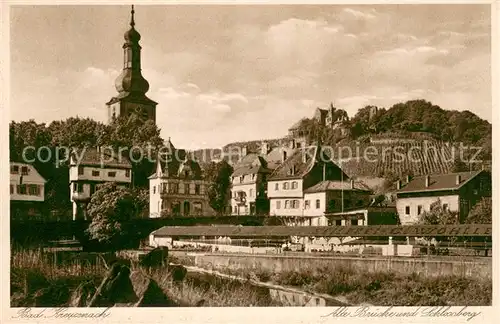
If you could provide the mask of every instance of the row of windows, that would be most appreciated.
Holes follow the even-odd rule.
[[[191,205],[193,209],[193,212],[201,212],[202,210],[202,206],[203,206],[201,202],[195,202],[191,203],[188,201],[184,201],[183,205],[185,213],[190,211]],[[174,201],[170,203],[172,213],[176,214],[181,212],[181,202],[177,201]],[[163,200],[162,203],[162,209],[167,209],[169,204],[168,200]]]
[[[299,209],[300,207],[300,200],[294,199],[296,200],[285,200],[284,203],[284,209]],[[282,205],[282,202],[280,201],[276,201],[276,209],[281,209]]]
[[[39,185],[33,184],[25,185],[27,184],[17,185],[16,188],[11,183],[10,188],[10,194],[15,194],[14,189],[16,189],[16,193],[22,195],[39,196],[41,193],[41,186]]]
[[[254,197],[254,191],[253,189],[249,189],[248,196],[250,197]],[[232,193],[233,198],[237,198],[239,194],[239,192],[242,192],[240,191],[233,191],[233,195]]]
[[[423,205],[418,205],[417,208],[417,215],[421,215],[424,212]],[[405,206],[405,213],[406,215],[410,215],[411,213],[411,206]],[[449,205],[445,203],[442,206],[443,211],[448,211],[449,209]]]
[[[331,199],[328,203],[328,209],[333,211],[336,207],[336,201]],[[286,207],[288,203],[288,206],[294,206],[293,200],[285,200],[285,209],[290,208],[296,208],[294,207]],[[307,209],[306,210],[311,208],[311,201],[309,200],[304,200],[304,209]],[[321,206],[321,200],[316,198],[314,207],[317,209],[323,208]],[[344,208],[352,207],[351,205],[351,201],[349,200],[344,200]],[[277,201],[276,204],[276,208],[279,209],[281,208],[281,201]],[[363,205],[363,201],[362,200],[358,200],[357,202],[357,206],[361,206]],[[297,199],[297,203],[298,205],[298,201]],[[295,207],[298,208],[300,207]]]
[[[245,178],[250,178],[246,180],[250,181],[254,181],[256,177],[256,174],[252,174],[250,175],[243,175],[239,177],[239,183],[243,183],[245,180]],[[234,182],[234,176],[232,179],[232,182]]]
[[[244,206],[244,213],[247,214],[249,210],[248,206]],[[234,207],[233,209],[235,214],[238,213],[238,206],[234,206]]]
[[[286,182],[282,183],[282,188],[283,190],[296,189],[298,188],[298,182],[296,181],[290,182],[292,183]],[[280,189],[279,183],[276,183],[275,186],[275,191],[281,190]]]
[[[169,184],[164,184],[158,185],[158,192],[161,193],[166,193],[175,194],[180,193],[180,189],[185,189],[186,194],[190,193],[190,189],[192,188],[192,184],[185,184],[171,183],[167,183]],[[194,194],[198,195],[201,194],[201,185],[199,184],[194,184]],[[157,186],[153,186],[153,194],[156,194],[157,190]]]
[[[12,167],[11,165],[10,173],[13,174],[19,174],[19,166],[15,165],[13,165]],[[24,175],[28,175],[29,171],[29,168],[26,166],[22,166],[21,169],[21,174]]]
[[[76,192],[80,193],[84,192],[84,184],[82,183],[78,183],[74,182],[73,185],[73,191]],[[96,184],[92,184],[94,183],[90,184],[90,195],[92,195],[96,190]]]
[[[100,175],[100,171],[96,170],[92,170],[92,176],[97,177],[101,176]],[[107,173],[108,177],[116,177],[116,171],[108,171]],[[84,170],[83,166],[79,166],[78,169],[78,175],[82,175],[84,174]],[[130,177],[130,169],[126,169],[125,171],[125,175],[126,177]]]

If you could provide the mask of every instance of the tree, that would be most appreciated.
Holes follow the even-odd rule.
[[[459,214],[456,212],[452,212],[448,210],[444,210],[441,202],[439,199],[431,206],[430,211],[424,211],[420,216],[419,220],[419,224],[426,225],[451,225],[459,223]]]
[[[48,126],[48,130],[52,135],[52,146],[62,146],[70,148],[82,148],[84,147],[102,145],[102,139],[103,135],[109,132],[109,126],[91,119],[91,118],[70,117],[69,119],[58,121],[54,121]]]
[[[492,197],[486,197],[481,199],[470,211],[465,221],[466,223],[473,224],[492,224]]]
[[[127,117],[123,116],[116,119],[111,123],[109,132],[106,136],[105,142],[116,150],[120,150],[131,159],[132,167],[132,171],[134,175],[133,180],[133,186],[148,187],[149,183],[148,178],[154,171],[155,161],[159,148],[164,145],[164,141],[160,135],[161,131],[154,122],[150,120],[144,121],[134,114]]]
[[[135,212],[136,210],[137,214],[133,216],[138,217],[148,217],[149,215],[149,189],[147,188],[136,188],[132,190],[132,194],[134,198]]]
[[[230,198],[231,176],[233,169],[225,160],[216,163],[214,162],[210,163],[205,170],[205,178],[208,182],[208,197],[210,206],[215,210],[217,214],[222,215],[225,211]]]
[[[90,238],[99,242],[114,250],[122,246],[126,241],[127,232],[123,223],[131,219],[136,213],[136,203],[130,189],[118,187],[116,183],[107,183],[100,186],[98,190],[93,194],[87,208],[88,214],[92,221],[89,227],[86,231]]]

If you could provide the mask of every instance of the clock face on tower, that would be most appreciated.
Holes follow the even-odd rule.
[[[136,114],[143,119],[149,119],[148,108],[138,104],[133,104],[129,106],[129,112],[132,112]]]

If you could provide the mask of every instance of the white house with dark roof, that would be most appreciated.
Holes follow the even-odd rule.
[[[424,211],[429,211],[432,205],[439,202],[444,210],[459,212],[460,222],[462,222],[476,203],[483,197],[491,197],[491,174],[486,171],[474,171],[472,172],[466,172],[420,176],[412,178],[408,178],[406,182],[398,181],[396,195],[396,206],[401,224],[406,225],[417,223],[420,216]]]
[[[231,179],[232,186],[231,191],[231,215],[243,215],[266,214],[269,212],[269,201],[267,195],[267,181],[269,174],[287,159],[295,150],[293,143],[288,146],[279,146],[272,149],[268,143],[262,143],[260,152],[247,152],[244,148],[240,161],[234,165],[234,170]]]
[[[10,162],[10,193],[11,217],[17,219],[26,217],[34,217],[41,216],[43,213],[42,205],[45,200],[45,185],[47,181],[40,174],[33,165],[25,163],[14,162]]]
[[[203,179],[200,165],[186,154],[185,150],[176,149],[169,139],[167,143],[169,148],[168,153],[163,156],[157,158],[155,173],[149,177],[150,189],[150,218],[168,217],[175,216],[212,216],[216,213],[210,206],[207,191],[207,182]]]
[[[267,194],[270,200],[270,215],[282,218],[287,225],[299,225],[303,226],[314,225],[319,226],[328,224],[324,216],[327,207],[326,192],[330,191],[337,182],[343,183],[344,180],[349,186],[350,181],[349,177],[344,173],[338,165],[331,161],[326,151],[319,145],[305,147],[297,150],[279,166],[275,170],[269,177]]]
[[[97,187],[100,184],[112,182],[116,183],[120,186],[129,187],[132,181],[132,167],[130,162],[127,157],[118,155],[117,153],[113,153],[108,150],[102,150],[99,148],[91,148],[87,147],[72,152],[70,159],[69,178],[70,176],[70,196],[73,206],[73,220],[82,219],[87,219],[86,207]]]
[[[362,182],[351,180],[342,181],[342,180],[328,180],[322,181],[315,185],[304,190],[304,215],[314,217],[311,221],[311,225],[316,226],[327,226],[329,221],[325,214],[339,212],[356,207],[364,207],[369,205],[372,191],[365,185]],[[349,225],[359,225],[353,222]]]

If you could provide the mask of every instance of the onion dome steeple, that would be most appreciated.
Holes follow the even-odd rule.
[[[146,96],[149,89],[149,82],[142,76],[141,67],[141,47],[139,43],[141,36],[135,28],[135,15],[134,6],[132,6],[130,21],[130,26],[124,34],[123,53],[123,69],[115,81],[115,87],[118,92],[118,95],[112,97],[106,104],[108,119],[109,124],[115,119],[121,116],[129,116],[133,114],[140,117],[141,120],[151,120],[156,121],[156,109],[157,103]]]
[[[138,41],[142,38],[139,33],[135,28],[134,13],[135,15],[134,6],[132,5],[130,25],[131,27],[124,35],[125,42],[123,46],[124,52],[124,66],[121,75],[116,79],[115,84],[116,89],[120,93],[126,92],[131,93],[145,94],[149,89],[149,83],[144,78],[141,73],[141,60],[140,56],[141,48]]]

